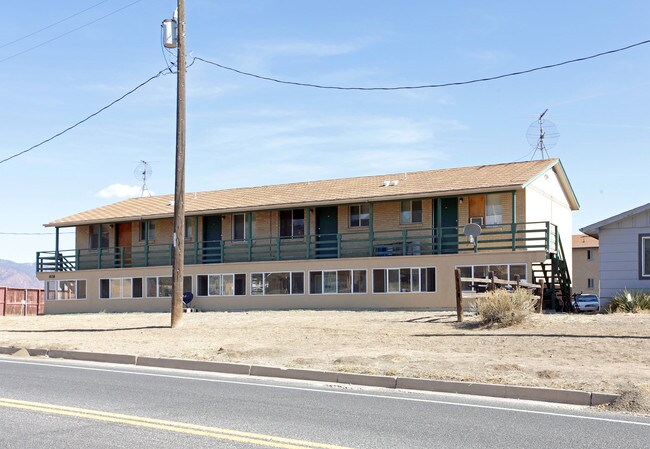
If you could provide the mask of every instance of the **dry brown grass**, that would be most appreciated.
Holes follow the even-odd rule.
[[[487,297],[477,299],[474,306],[476,314],[479,316],[481,324],[488,326],[493,326],[508,327],[522,322],[529,315],[534,311],[536,302],[532,294],[527,289],[516,289],[512,292],[502,289],[498,289],[488,293]]]

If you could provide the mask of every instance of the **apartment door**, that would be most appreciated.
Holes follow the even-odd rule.
[[[221,250],[222,228],[222,216],[220,215],[203,216],[202,263],[221,263]]]
[[[444,254],[458,253],[458,197],[439,198],[441,213],[440,221],[441,231],[441,252]]]
[[[120,267],[130,267],[132,263],[132,222],[127,223],[119,223],[117,226],[116,237],[117,243],[116,260],[119,264]]]
[[[316,258],[336,258],[338,254],[337,248],[338,230],[338,207],[318,207],[316,211]]]

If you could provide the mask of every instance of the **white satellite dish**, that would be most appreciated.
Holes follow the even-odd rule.
[[[474,246],[474,252],[477,252],[478,238],[482,231],[481,226],[475,223],[470,223],[464,226],[463,234],[468,237],[470,241]]]

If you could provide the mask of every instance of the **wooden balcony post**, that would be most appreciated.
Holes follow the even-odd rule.
[[[310,259],[311,254],[311,208],[307,207],[306,210],[306,217],[305,232],[306,254],[306,259]]]
[[[369,204],[369,228],[368,232],[369,246],[369,257],[373,257],[374,255],[374,211],[373,204]]]
[[[56,272],[60,271],[59,250],[59,227],[55,227],[55,272]]]
[[[460,269],[455,269],[455,282],[456,296],[457,318],[457,322],[463,322],[463,310],[462,293],[461,274]]]

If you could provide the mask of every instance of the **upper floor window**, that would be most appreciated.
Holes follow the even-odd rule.
[[[587,252],[587,260],[591,260],[593,259],[593,255],[592,250],[588,249]]]
[[[485,224],[489,226],[490,225],[497,225],[502,224],[503,220],[501,198],[501,194],[487,194],[486,197]]]
[[[291,210],[284,210],[279,212],[280,220],[280,238],[295,238],[304,236],[304,223],[305,213],[304,209],[293,209]]]
[[[422,223],[422,200],[406,200],[401,202],[400,224],[417,224]]]
[[[185,218],[185,222],[184,235],[185,239],[192,239],[194,236],[194,228],[196,217],[187,217]]]
[[[109,224],[96,224],[89,226],[89,245],[90,249],[107,248],[109,247]]]
[[[587,288],[589,289],[593,289],[595,284],[595,283],[593,278],[588,278],[587,281]]]
[[[368,227],[370,220],[370,207],[367,203],[362,205],[358,205],[350,206],[349,211],[349,227]]]
[[[139,239],[140,241],[155,240],[155,222],[151,221],[141,221],[140,226]],[[148,228],[148,235],[147,232],[147,226]]]
[[[232,214],[232,240],[245,240],[246,232],[246,225],[245,214]]]

